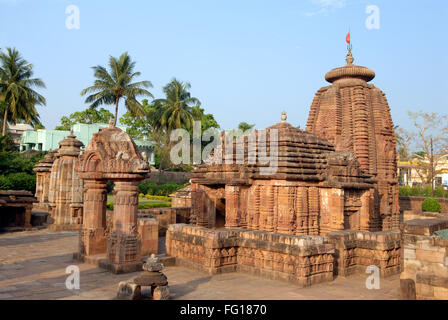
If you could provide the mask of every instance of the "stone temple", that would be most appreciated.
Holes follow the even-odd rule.
[[[347,65],[333,69],[326,74],[325,78],[331,85],[323,87],[317,91],[310,109],[306,130],[310,132],[325,138],[333,144],[336,151],[350,151],[355,154],[363,171],[377,180],[374,186],[374,220],[372,226],[374,230],[389,230],[399,228],[400,224],[398,197],[398,188],[395,133],[389,107],[384,93],[373,85],[368,83],[376,76],[373,70],[352,64],[354,60],[350,50],[346,57]]]
[[[191,179],[191,194],[192,214],[189,225],[181,224],[170,225],[166,238],[166,253],[176,257],[176,263],[211,273],[232,272],[246,272],[268,278],[286,280],[302,286],[333,280],[336,275],[347,276],[356,272],[365,272],[367,266],[376,265],[382,276],[400,273],[401,232],[398,228],[400,219],[397,198],[397,178],[395,174],[395,143],[392,119],[383,93],[367,83],[375,74],[369,69],[352,65],[351,53],[349,51],[346,67],[335,69],[327,74],[327,79],[334,84],[320,90],[312,105],[306,132],[286,123],[286,113],[282,114],[281,122],[261,131],[236,139],[221,135],[221,142],[210,159],[196,168]],[[267,159],[276,159],[274,170],[266,174],[271,165]]]

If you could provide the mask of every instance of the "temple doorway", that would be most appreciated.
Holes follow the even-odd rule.
[[[226,212],[225,213],[226,199],[224,198],[220,198],[218,199],[217,199],[215,207],[215,229],[221,229],[225,228],[225,224],[226,222],[225,218]]]

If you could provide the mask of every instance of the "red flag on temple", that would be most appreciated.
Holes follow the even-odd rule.
[[[350,43],[350,31],[349,31],[346,37],[346,41],[349,45]]]

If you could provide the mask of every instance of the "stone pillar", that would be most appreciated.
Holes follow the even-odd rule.
[[[235,228],[239,227],[239,196],[240,186],[226,185],[225,188],[226,210],[226,221],[225,228]]]
[[[360,223],[359,230],[366,231],[379,231],[377,227],[376,229],[374,218],[374,214],[373,201],[371,201],[371,194],[370,190],[366,190],[362,193],[361,198],[360,219]]]
[[[26,228],[30,228],[32,227],[31,223],[31,219],[32,207],[33,206],[29,205],[25,207],[24,223],[24,227]]]
[[[308,208],[309,210],[308,203],[308,188],[306,187],[298,186],[296,192],[296,226],[295,235],[308,235],[308,214],[309,216]]]
[[[247,218],[248,228],[250,229],[257,230],[258,228],[259,211],[260,207],[260,198],[259,193],[260,187],[257,185],[253,185],[255,186],[250,187],[248,194],[248,201]]]
[[[337,188],[320,188],[319,198],[320,204],[320,219],[319,223],[320,227],[320,234],[325,235],[329,232],[340,230],[344,230],[344,190]]]
[[[107,244],[105,230],[106,232],[106,209],[107,193],[106,182],[91,180],[86,180],[84,190],[84,215],[82,229],[80,235],[80,256],[88,255],[87,256],[105,253]]]
[[[271,232],[273,231],[274,207],[274,187],[270,185],[266,185],[261,187],[260,196],[260,207],[259,228],[257,229],[266,231]]]
[[[318,235],[319,233],[319,212],[320,214],[319,189],[316,187],[310,187],[308,190],[308,202],[309,206],[308,229],[308,234],[311,235]]]
[[[107,242],[107,247],[108,269],[115,273],[125,273],[140,270],[142,265],[140,260],[141,240],[137,226],[138,194],[138,181],[116,181],[115,185],[113,222],[112,231]]]
[[[43,202],[43,198],[44,180],[44,174],[41,172],[36,172],[36,191],[35,196],[40,204],[41,203]]]
[[[280,233],[289,234],[294,233],[292,228],[294,221],[294,213],[295,187],[285,186],[279,186],[278,189],[277,205],[278,211],[278,226],[276,231]]]

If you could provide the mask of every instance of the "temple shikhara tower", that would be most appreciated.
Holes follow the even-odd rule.
[[[369,82],[375,78],[375,72],[365,67],[355,65],[350,46],[346,59],[347,63],[345,66],[333,69],[326,74],[325,78],[331,85],[323,87],[318,90],[312,103],[306,128],[307,131],[325,138],[335,145],[336,151],[352,151],[356,156],[362,169],[377,181],[374,187],[374,200],[376,230],[389,230],[399,228],[400,222],[398,199],[398,188],[396,154],[396,143],[393,124],[387,100],[384,93]]]

